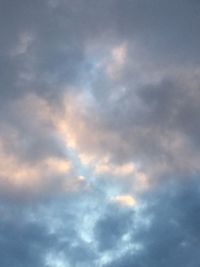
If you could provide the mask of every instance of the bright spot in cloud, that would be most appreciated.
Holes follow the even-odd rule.
[[[80,181],[84,181],[86,178],[84,176],[80,175],[79,178]]]
[[[119,78],[121,73],[120,73],[124,65],[126,60],[127,50],[127,45],[123,43],[122,45],[118,46],[113,48],[111,52],[111,58],[109,63],[108,64],[106,69],[107,71],[108,76],[112,79],[114,79]]]
[[[113,196],[112,201],[117,203],[123,206],[128,206],[130,207],[136,205],[137,202],[135,198],[134,198],[130,195],[118,195],[114,197]]]

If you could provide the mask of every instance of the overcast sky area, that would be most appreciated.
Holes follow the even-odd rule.
[[[0,0],[0,266],[7,267],[199,267],[200,263],[200,53],[200,1],[194,0]]]

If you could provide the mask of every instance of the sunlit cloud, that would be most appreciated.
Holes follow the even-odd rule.
[[[111,57],[110,61],[108,61],[106,68],[107,73],[111,79],[119,79],[120,77],[121,71],[125,63],[127,54],[127,45],[124,43],[118,46],[113,48],[111,52]]]
[[[134,173],[135,169],[135,168],[134,164],[130,163],[123,164],[121,165],[117,165],[111,164],[107,162],[101,162],[96,166],[95,171],[95,173],[98,174],[105,174],[105,173],[114,175],[119,176],[124,176],[129,175]]]
[[[70,161],[57,158],[51,158],[51,157],[35,163],[22,162],[15,155],[11,155],[1,152],[0,157],[1,161],[0,166],[0,175],[1,179],[0,183],[3,185],[9,184],[11,187],[32,189],[37,188],[41,188],[47,184],[49,179],[49,183],[51,183],[51,179],[49,178],[62,176],[68,174],[72,168],[71,162]]]
[[[119,195],[112,197],[112,201],[120,205],[125,206],[131,207],[136,205],[137,203],[136,199],[130,195]]]

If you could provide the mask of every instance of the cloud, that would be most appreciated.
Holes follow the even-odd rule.
[[[125,176],[130,174],[134,172],[135,170],[135,168],[133,164],[131,163],[124,164],[120,166],[116,165],[116,166],[111,165],[104,163],[102,163],[98,164],[95,170],[95,171],[97,174],[106,173],[110,173],[116,176],[119,175]]]
[[[107,68],[107,73],[111,78],[112,79],[116,79],[120,77],[120,71],[125,63],[126,59],[126,45],[124,44],[121,45],[116,47],[112,49],[111,54],[111,59],[109,63],[108,61]]]
[[[22,99],[13,101],[12,105],[8,105],[4,112],[7,111],[7,115],[3,117],[2,130],[0,137],[0,154],[1,162],[0,181],[3,188],[7,190],[10,188],[22,191],[27,190],[31,193],[41,192],[50,190],[73,191],[78,189],[81,184],[83,187],[84,181],[80,180],[74,169],[73,163],[68,154],[66,149],[62,147],[63,141],[59,139],[54,126],[53,111],[53,107],[44,99],[33,94],[27,94]]]
[[[110,207],[112,208],[108,208],[107,212],[98,221],[95,227],[95,235],[99,246],[99,250],[102,251],[116,250],[118,246],[120,246],[121,242],[123,242],[123,236],[125,236],[128,231],[133,219],[132,214],[131,212],[123,211],[118,211],[117,209]]]
[[[17,2],[0,1],[0,8],[0,58],[0,200],[0,229],[1,233],[0,246],[0,266],[68,266],[129,267],[164,266],[198,266],[199,185],[198,178],[200,170],[199,136],[200,132],[199,121],[200,108],[199,81],[200,70],[199,65],[199,1],[170,0],[166,2],[156,0],[152,2],[146,0],[134,1],[104,0],[100,1],[84,0],[21,0]]]
[[[40,201],[37,203],[30,202],[26,203],[13,201],[9,202],[1,199],[0,211],[3,215],[0,221],[1,242],[0,240],[1,253],[0,264],[14,264],[17,266],[35,266],[39,267],[44,266],[50,266],[58,264],[68,264],[68,266],[75,264],[92,262],[95,258],[95,253],[89,245],[80,238],[77,230],[79,225],[73,225],[78,222],[79,217],[74,210],[73,214],[67,208],[75,202],[75,199],[65,199],[64,201],[58,198],[54,199],[52,204],[51,199],[44,201]],[[64,213],[63,212],[64,206],[66,209]],[[56,206],[54,205],[56,200]]]
[[[196,227],[199,219],[197,214],[199,207],[197,200],[199,192],[198,182],[195,178],[189,181],[185,179],[183,183],[169,185],[159,192],[154,191],[150,197],[146,199],[147,203],[143,216],[151,218],[147,227],[141,226],[138,228],[131,227],[129,231],[132,231],[132,242],[139,242],[142,248],[135,253],[129,252],[110,263],[104,266],[161,266],[168,266],[172,264],[187,266],[187,265],[196,266],[198,265],[199,259],[198,253],[196,249],[196,243],[198,239],[196,235]]]
[[[130,207],[135,205],[137,202],[132,196],[128,195],[120,195],[113,197],[112,200],[117,203],[118,203],[123,206],[130,206]]]

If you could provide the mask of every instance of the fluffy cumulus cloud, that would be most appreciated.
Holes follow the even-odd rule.
[[[0,237],[0,265],[22,267],[165,267],[170,266],[197,267],[200,263],[198,248],[199,242],[200,182],[200,127],[199,123],[200,107],[200,73],[199,50],[200,4],[194,0],[156,1],[138,0],[104,0],[100,1],[86,0],[26,0],[12,1],[0,0]]]

